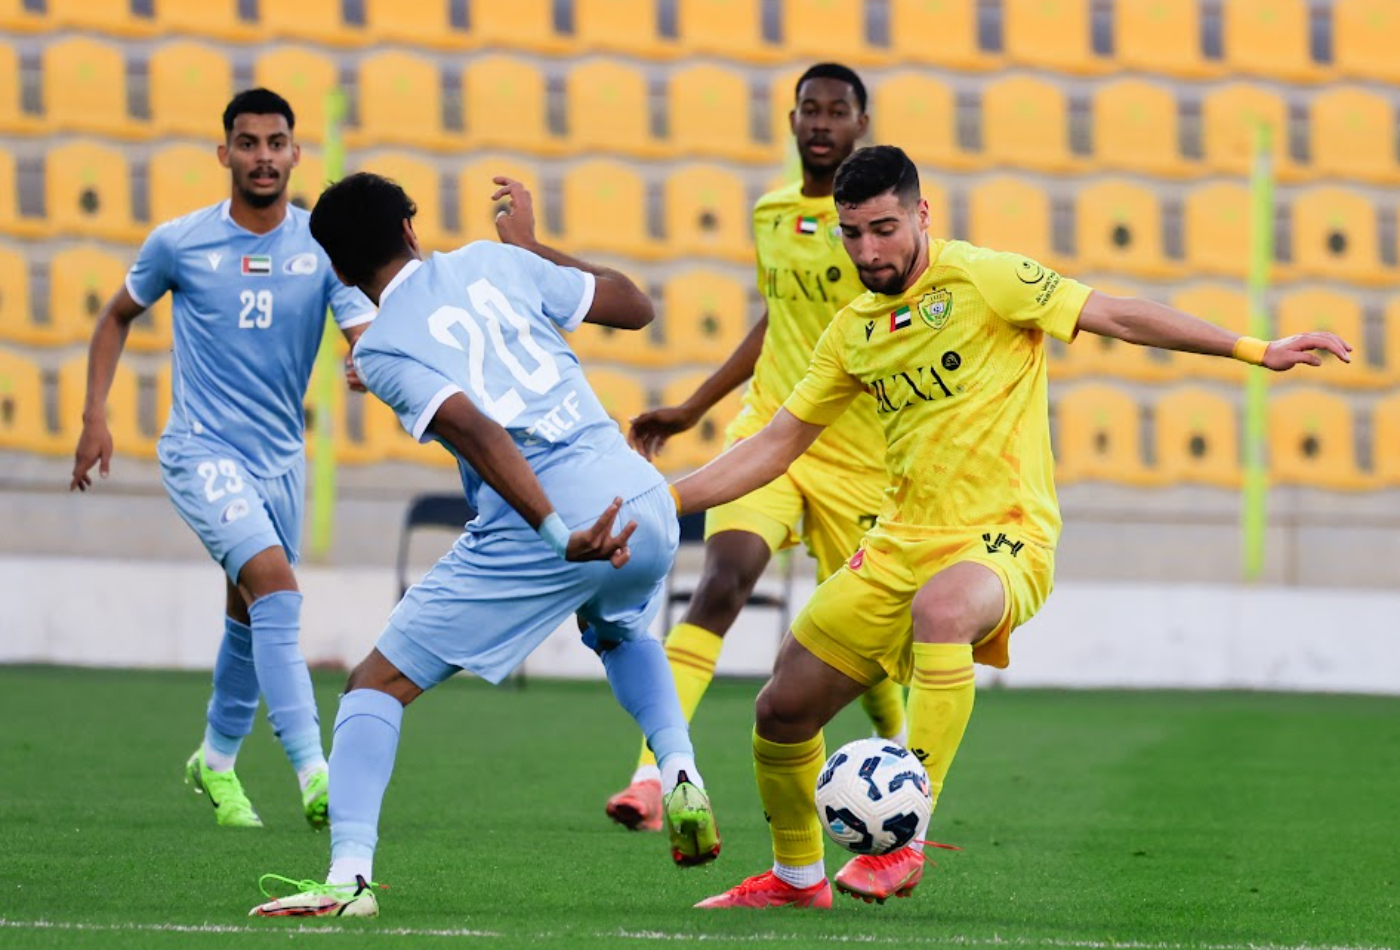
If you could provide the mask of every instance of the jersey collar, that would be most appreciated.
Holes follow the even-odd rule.
[[[229,226],[251,237],[262,238],[276,234],[286,223],[291,216],[290,209],[284,215],[283,219],[271,230],[260,234],[249,230],[236,222],[231,215],[231,199],[224,199],[220,204],[220,216]]]
[[[417,259],[408,261],[383,289],[380,294],[380,306],[382,307],[388,296],[413,274],[418,268],[422,266],[423,262]]]

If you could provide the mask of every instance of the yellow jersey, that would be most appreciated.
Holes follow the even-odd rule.
[[[809,371],[784,406],[808,423],[830,425],[854,402],[874,407],[888,445],[886,464],[889,480],[880,521],[935,527],[1017,526],[1024,538],[1053,548],[1062,523],[1053,480],[1043,334],[1070,341],[1091,289],[1020,255],[992,251],[957,241],[930,240],[928,268],[908,291],[898,296],[865,292],[837,315],[816,348]]]
[[[798,182],[764,195],[754,206],[753,221],[759,291],[767,304],[768,324],[762,349],[743,401],[743,410],[729,430],[732,437],[752,436],[771,420],[806,372],[816,346],[834,315],[865,290],[841,242],[834,199],[805,197]],[[807,455],[861,473],[884,471],[885,441],[872,404],[854,407],[827,430]]]

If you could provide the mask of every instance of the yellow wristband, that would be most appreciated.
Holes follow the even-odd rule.
[[[1233,358],[1253,365],[1262,365],[1269,343],[1263,340],[1242,335],[1235,343],[1232,353]]]
[[[674,484],[668,484],[668,491],[674,502],[677,514],[679,514],[682,506],[680,496],[678,491]]]

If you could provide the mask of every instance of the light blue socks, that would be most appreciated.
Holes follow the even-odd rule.
[[[689,781],[703,788],[703,782],[696,768],[688,725],[680,706],[673,677],[662,642],[648,638],[622,642],[599,650],[612,691],[618,703],[637,722],[658,762],[664,792],[668,792],[675,786],[680,772],[684,770]]]
[[[213,675],[213,691],[207,709],[207,723],[205,735],[206,759],[219,757],[231,767],[244,739],[251,732],[259,700],[259,686],[253,659],[251,628],[226,616],[224,634],[216,660]]]
[[[249,608],[252,633],[252,656],[260,689],[268,708],[269,720],[293,767],[299,774],[310,768],[324,764],[318,718],[308,669],[299,649],[299,616],[303,596],[297,591],[279,591],[257,599]]]
[[[331,872],[327,880],[336,883],[352,882],[357,874],[372,881],[372,861],[378,837],[377,828],[384,794],[393,771],[404,708],[393,696],[375,690],[359,689],[342,696],[335,724],[330,763]]]

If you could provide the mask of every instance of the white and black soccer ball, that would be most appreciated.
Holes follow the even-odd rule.
[[[927,821],[932,806],[928,776],[922,764],[909,750],[895,742],[879,738],[866,738],[846,744],[828,759],[819,776],[815,791],[815,803],[822,823],[829,835],[843,847],[858,854],[881,855],[908,845]]]

